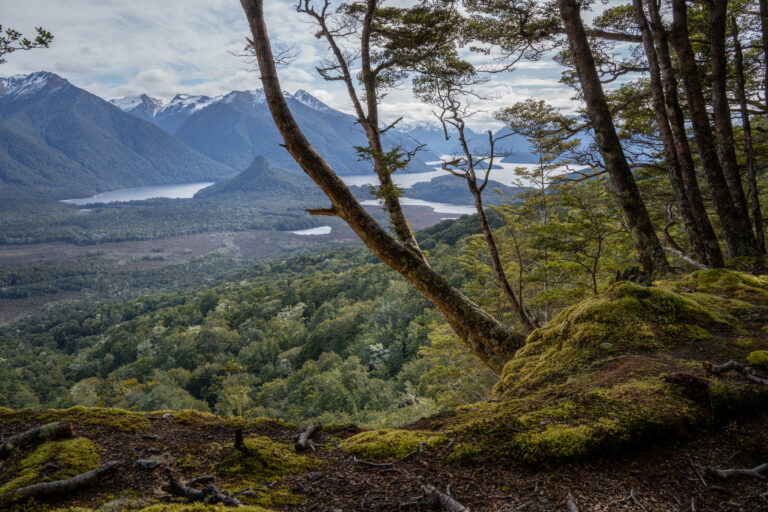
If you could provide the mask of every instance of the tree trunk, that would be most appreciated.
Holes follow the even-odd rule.
[[[726,42],[727,0],[710,0],[705,3],[710,13],[710,59],[712,78],[711,92],[713,116],[718,153],[725,177],[731,194],[742,222],[749,225],[749,217],[746,198],[744,192],[735,150],[735,144],[731,119],[731,111],[727,94],[727,71]]]
[[[768,105],[768,0],[759,0],[759,7],[761,23],[762,46],[764,61],[764,68],[765,72],[764,81],[764,95],[765,101]]]
[[[650,83],[653,106],[659,130],[659,135],[663,143],[669,172],[670,182],[692,250],[694,259],[700,262],[708,262],[699,228],[693,214],[686,190],[666,108],[666,104],[661,79],[659,62],[654,45],[650,27],[643,7],[642,0],[633,0],[636,20],[641,30],[642,41],[649,65]]]
[[[277,74],[263,14],[263,0],[240,0],[248,20],[266,97],[272,116],[289,152],[310,178],[323,190],[330,200],[334,214],[342,218],[376,256],[407,279],[421,292],[433,302],[457,334],[489,367],[500,373],[502,366],[524,342],[524,337],[510,329],[488,314],[450,284],[445,278],[434,271],[422,257],[392,237],[369,215],[334,171],[315,150],[298,127],[284,99]]]
[[[670,268],[622,149],[599,78],[580,14],[580,4],[575,0],[559,0],[559,9],[566,31],[572,55],[580,81],[590,120],[604,161],[617,192],[619,201],[628,218],[628,226],[632,235],[640,261],[646,273],[650,275],[659,275],[669,272]]]
[[[737,98],[739,102],[743,128],[747,172],[748,178],[748,194],[752,219],[758,250],[764,254],[765,250],[764,230],[762,222],[762,215],[756,178],[756,166],[749,113],[745,88],[745,80],[743,64],[743,53],[739,37],[739,31],[736,19],[731,17],[734,46],[734,69],[736,77],[736,88]]]
[[[756,252],[753,246],[754,239],[750,226],[744,223],[734,203],[717,154],[693,51],[688,34],[687,8],[684,0],[672,0],[673,12],[672,42],[677,55],[694,133],[702,162],[721,225],[730,257],[747,256],[752,255]]]
[[[679,100],[677,79],[670,55],[668,37],[655,0],[647,0],[650,17],[649,23],[653,36],[659,64],[670,126],[686,191],[704,246],[709,267],[720,268],[724,266],[724,260],[719,243],[705,206],[698,183],[695,166],[687,135],[685,118]]]

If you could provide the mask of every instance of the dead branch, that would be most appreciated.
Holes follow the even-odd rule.
[[[111,461],[95,469],[68,479],[35,484],[30,486],[17,489],[15,491],[0,496],[0,508],[12,503],[22,501],[32,498],[37,498],[70,493],[77,490],[94,484],[103,476],[115,469],[120,463],[117,461]]]
[[[171,471],[167,469],[167,474],[169,483],[168,490],[171,494],[188,499],[191,501],[197,501],[204,502],[208,504],[215,504],[220,503],[226,506],[237,507],[243,504],[240,500],[232,496],[222,493],[215,485],[211,484],[205,485],[201,491],[184,485],[174,477]]]
[[[71,437],[73,434],[73,425],[69,422],[59,422],[57,423],[51,423],[25,431],[10,437],[0,446],[0,459],[6,458],[13,454],[17,449],[24,448],[48,441]]]
[[[663,246],[664,249],[674,254],[691,265],[701,270],[705,270],[709,268],[705,265],[695,260],[683,252],[672,247],[668,246]]]
[[[764,473],[768,470],[768,462],[751,469],[745,468],[728,469],[724,470],[713,468],[706,468],[705,470],[708,475],[724,480],[726,480],[732,477],[741,476],[765,479]]]
[[[295,444],[295,450],[298,452],[305,451],[309,448],[314,449],[310,442],[310,438],[321,430],[322,426],[319,422],[315,422],[309,426],[300,433],[296,439]]]
[[[433,507],[439,507],[439,510],[447,512],[469,512],[469,509],[460,504],[448,495],[441,492],[431,485],[422,485],[421,488],[427,497]]]
[[[715,375],[718,375],[732,370],[737,372],[745,379],[757,384],[764,385],[768,385],[768,379],[759,377],[753,374],[749,366],[730,359],[729,361],[720,365],[713,365],[707,361],[703,362],[703,365],[706,371]]]

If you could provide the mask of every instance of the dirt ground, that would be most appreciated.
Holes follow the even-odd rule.
[[[351,435],[346,429],[322,433],[317,441],[319,465],[314,474],[302,473],[286,477],[281,484],[304,499],[298,504],[273,507],[278,510],[327,511],[430,511],[421,488],[425,484],[433,485],[473,511],[549,511],[566,511],[566,500],[570,494],[579,512],[661,511],[768,511],[768,500],[759,496],[768,490],[765,479],[740,477],[721,481],[706,474],[706,468],[752,468],[768,461],[768,413],[761,411],[752,416],[711,431],[702,432],[685,442],[659,439],[649,440],[649,445],[620,455],[582,463],[533,467],[514,462],[486,459],[469,468],[445,462],[447,447],[430,449],[390,465],[368,465],[336,448],[338,438]],[[119,470],[94,487],[45,504],[59,506],[96,506],[107,495],[118,496],[125,491],[136,491],[146,503],[169,499],[163,488],[166,481],[164,469],[144,470],[133,465],[136,458],[145,458],[160,448],[174,460],[190,453],[200,458],[197,471],[183,470],[171,461],[174,474],[182,481],[209,472],[218,462],[203,448],[213,443],[232,443],[234,428],[219,421],[203,425],[181,424],[155,414],[148,430],[125,432],[102,426],[75,424],[76,435],[88,437],[102,448],[104,460],[116,460],[122,462]],[[0,425],[0,431],[6,436],[37,425],[33,422],[17,422]],[[272,439],[290,443],[296,431],[279,427],[268,434]],[[0,462],[0,485],[8,479],[2,475],[21,455]]]

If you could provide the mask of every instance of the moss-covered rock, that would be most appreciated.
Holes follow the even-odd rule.
[[[747,362],[752,366],[758,369],[763,370],[768,370],[768,350],[759,350],[751,352],[747,358]]]
[[[99,449],[93,442],[86,438],[79,437],[61,441],[51,441],[41,444],[30,454],[8,469],[7,474],[12,476],[11,480],[4,483],[0,488],[0,495],[12,492],[19,488],[28,486],[37,483],[66,479],[91,470],[99,466],[101,462],[101,457]]]
[[[728,359],[744,360],[755,349],[768,349],[768,334],[763,328],[768,322],[768,278],[719,269],[702,271],[646,286],[625,282],[616,283],[603,294],[566,308],[544,327],[531,333],[526,343],[506,365],[494,392],[494,401],[475,404],[444,413],[432,426],[458,439],[469,438],[477,441],[482,451],[532,461],[576,459],[597,452],[613,452],[658,433],[682,433],[712,420],[712,403],[731,413],[767,401],[768,391],[733,377],[713,378],[702,369],[703,360],[722,362]],[[757,350],[751,359],[761,359]]]
[[[400,458],[417,449],[422,442],[425,447],[432,447],[449,442],[445,436],[430,432],[411,430],[382,429],[359,433],[342,441],[340,446],[343,450],[365,458],[380,459],[391,457]]]

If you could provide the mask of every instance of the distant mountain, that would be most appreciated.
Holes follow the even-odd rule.
[[[54,73],[39,72],[28,75],[0,79],[0,195],[43,195],[54,198],[84,197],[95,193],[118,188],[220,179],[233,173],[232,169],[201,154],[154,125],[128,114],[100,98],[74,86]]]
[[[256,155],[265,155],[274,165],[294,173],[302,172],[282,145],[283,141],[275,126],[262,90],[247,91],[236,91],[217,97],[178,95],[170,102],[139,96],[112,100],[113,104],[134,115],[151,121],[202,153],[233,168],[245,168]],[[373,168],[370,163],[359,160],[354,146],[368,146],[365,137],[354,117],[329,107],[306,91],[300,90],[293,94],[283,93],[295,118],[309,140],[340,176],[370,174]],[[416,146],[416,141],[405,137],[386,134],[383,139],[388,149],[400,144],[409,149]],[[416,172],[432,170],[420,158],[411,161],[410,170]]]
[[[247,169],[233,177],[216,183],[197,192],[193,198],[198,199],[220,198],[231,197],[260,199],[267,198],[279,198],[289,200],[299,200],[323,195],[320,189],[312,183],[310,179],[303,176],[291,174],[281,169],[272,167],[264,156],[258,155]]]

